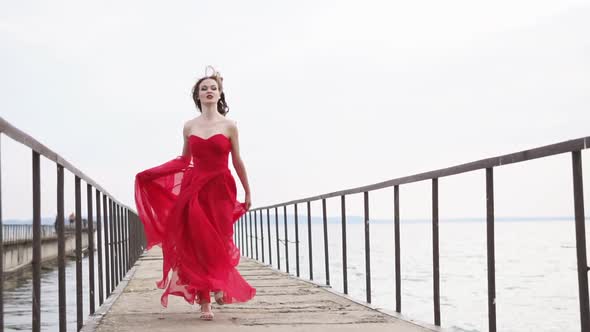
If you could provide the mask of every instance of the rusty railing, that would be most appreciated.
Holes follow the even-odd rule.
[[[63,158],[27,134],[16,128],[0,117],[0,143],[2,137],[6,136],[31,149],[32,155],[32,188],[33,208],[32,239],[33,245],[32,274],[32,331],[40,332],[41,324],[40,298],[41,294],[41,239],[42,231],[41,218],[40,157],[43,156],[49,160],[55,162],[57,174],[57,221],[56,230],[58,241],[58,300],[59,332],[65,332],[67,328],[65,264],[64,190],[64,169],[74,174],[75,186],[75,244],[76,276],[75,280],[76,294],[76,312],[77,330],[81,330],[83,323],[83,300],[88,301],[91,315],[95,312],[97,300],[99,307],[108,298],[143,251],[145,241],[142,224],[134,211],[117,200],[102,187]],[[89,292],[85,300],[82,291],[82,221],[81,200],[82,180],[86,183],[87,196],[88,240],[88,276]],[[3,259],[4,254],[2,245],[0,245],[0,332],[4,330],[3,286],[4,282]],[[2,187],[0,181],[0,226],[2,226]],[[95,245],[98,259],[98,272],[95,276],[94,257]],[[4,241],[3,227],[0,227],[0,244]],[[96,224],[97,243],[94,243],[94,228]],[[98,278],[98,288],[94,283]],[[95,295],[98,289],[98,300]]]
[[[432,190],[432,228],[433,319],[435,325],[441,326],[440,308],[439,223],[439,207],[438,184],[439,178],[475,171],[485,171],[486,178],[487,242],[488,326],[490,332],[496,332],[496,287],[494,233],[494,169],[508,164],[519,163],[570,152],[572,159],[572,172],[575,224],[581,330],[590,332],[590,320],[588,286],[588,267],[586,253],[585,222],[582,177],[582,162],[581,151],[590,147],[590,137],[577,139],[501,156],[486,159],[364,186],[252,209],[234,224],[234,239],[243,255],[266,263],[268,256],[268,264],[281,268],[280,246],[284,245],[286,272],[290,274],[288,246],[290,242],[287,224],[287,207],[293,206],[295,232],[296,268],[296,275],[300,277],[298,214],[298,205],[305,205],[307,209],[307,242],[309,258],[309,279],[313,281],[313,255],[311,223],[311,202],[321,201],[322,208],[325,285],[330,285],[330,275],[326,200],[340,197],[341,208],[343,293],[348,294],[346,222],[346,196],[363,193],[364,213],[364,237],[365,261],[366,302],[371,304],[371,270],[369,206],[369,192],[386,188],[393,188],[393,209],[395,264],[395,309],[398,314],[402,312],[400,253],[400,186],[421,181],[430,181]],[[271,210],[274,210],[275,241],[277,256],[273,265],[271,234]],[[279,209],[282,209],[284,229],[283,239],[279,239]],[[264,211],[266,211],[266,234],[268,242],[265,248],[264,219]],[[261,255],[257,249],[260,241]],[[264,255],[267,247],[269,255]]]

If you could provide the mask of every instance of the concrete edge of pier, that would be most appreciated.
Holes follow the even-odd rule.
[[[340,292],[334,289],[330,286],[289,274],[284,271],[279,270],[272,266],[253,259],[247,258],[254,262],[255,262],[276,273],[285,275],[286,277],[293,278],[320,288],[335,295],[343,298],[374,311],[406,322],[417,326],[437,332],[450,332],[450,330],[441,328],[441,327],[412,319],[405,315],[398,313],[394,310],[390,310],[382,309],[363,301],[354,298],[346,294]]]
[[[366,302],[359,300],[335,290],[330,286],[323,285],[312,281],[300,278],[295,276],[294,278],[320,287],[327,291],[336,295],[344,298],[350,301],[363,306],[367,308],[394,318],[405,321],[411,324],[434,331],[439,332],[449,332],[449,330],[439,327],[435,325],[412,319],[405,315],[398,313],[394,310],[389,310],[376,307]]]
[[[95,313],[89,316],[82,327],[81,332],[92,332],[96,331],[103,317],[107,314],[119,297],[123,292],[134,275],[137,270],[138,265],[141,261],[141,258],[145,256],[147,252],[145,250],[140,256],[137,261],[134,265],[127,273],[111,294],[95,312]]]

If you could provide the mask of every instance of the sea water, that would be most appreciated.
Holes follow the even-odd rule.
[[[525,221],[504,221],[495,223],[495,252],[497,331],[579,331],[580,325],[575,240],[575,225],[573,221],[529,220]],[[487,277],[486,222],[439,222],[440,278],[440,305],[441,327],[455,331],[488,331],[488,290]],[[402,222],[400,227],[401,283],[401,314],[414,320],[434,324],[432,226],[430,222]],[[393,223],[370,223],[370,243],[371,305],[391,311],[395,310],[395,260]],[[347,262],[348,294],[361,302],[366,300],[365,236],[363,223],[348,223],[347,228]],[[343,292],[342,245],[342,228],[341,224],[329,223],[328,228],[328,240],[330,285],[335,291]],[[313,274],[314,282],[326,284],[323,224],[312,223]],[[309,279],[309,258],[306,221],[299,221],[299,261],[301,278]],[[289,273],[296,274],[295,232],[294,224],[288,223]],[[277,268],[275,225],[271,221],[271,236],[273,264]],[[280,242],[281,270],[286,271],[284,242]],[[279,239],[284,240],[284,227],[279,221]],[[265,250],[268,251],[268,237],[265,237]],[[259,258],[261,258],[261,242],[259,242]],[[269,263],[267,251],[264,260]]]
[[[580,331],[575,239],[575,225],[573,221],[530,220],[526,221],[504,221],[495,223],[495,249],[497,331]],[[444,329],[459,331],[488,331],[486,228],[486,222],[450,222],[440,221],[439,228],[440,267],[440,304],[441,324]],[[402,222],[400,227],[401,243],[401,312],[405,317],[430,324],[434,323],[433,302],[432,225],[428,222]],[[393,222],[370,222],[371,305],[390,311],[395,310],[395,259]],[[31,304],[32,284],[29,272],[5,282],[4,297],[5,331],[26,331],[31,329]],[[366,301],[365,246],[364,224],[356,222],[347,223],[347,256],[348,294],[359,301]],[[57,267],[50,265],[42,271],[41,322],[43,331],[58,331],[58,316]],[[342,253],[342,225],[332,222],[327,225],[328,239],[330,285],[335,291],[343,292]],[[323,225],[314,221],[312,225],[313,270],[314,282],[326,284]],[[75,262],[69,259],[66,264],[67,306],[68,330],[76,330],[75,278]],[[299,222],[299,271],[302,278],[309,279],[309,257],[306,222],[302,217]],[[288,225],[289,261],[289,272],[296,275],[295,225],[290,221]],[[88,297],[88,258],[83,258],[83,316],[86,321],[89,312]],[[275,217],[271,217],[271,250],[273,266],[277,266]],[[281,270],[285,271],[284,227],[279,221],[279,243]],[[269,263],[268,230],[266,220],[263,225],[264,235],[265,263]],[[258,222],[259,258],[262,259],[262,239]],[[95,255],[95,270],[98,261]]]

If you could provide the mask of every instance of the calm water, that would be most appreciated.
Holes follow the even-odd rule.
[[[497,325],[499,331],[579,331],[574,223],[566,221],[496,222],[496,291]],[[487,275],[485,222],[441,222],[439,228],[440,254],[441,320],[443,328],[465,331],[487,331]],[[401,239],[402,312],[406,317],[433,324],[431,224],[427,223],[401,222]],[[372,302],[375,306],[390,310],[395,307],[393,224],[373,223],[371,229]],[[5,284],[5,331],[27,331],[31,329],[31,277],[23,276]],[[349,295],[360,300],[365,300],[364,230],[362,224],[352,223],[347,227]],[[57,267],[42,271],[42,330],[55,332],[58,323]],[[331,287],[342,292],[341,225],[331,223],[328,227]],[[323,237],[322,224],[313,224],[314,281],[325,283]],[[75,330],[75,261],[68,261],[66,269],[68,330]],[[307,227],[302,222],[299,227],[300,241],[300,270],[302,277],[308,278]],[[88,258],[83,259],[84,300],[84,318],[88,316]],[[295,244],[289,243],[290,272],[296,273]],[[276,249],[274,223],[271,234],[273,262],[276,268]],[[281,245],[281,268],[285,271],[285,252]],[[289,240],[294,240],[294,224],[289,224]],[[265,240],[266,260],[268,263],[268,244],[265,224]],[[283,239],[284,229],[279,227],[280,238]]]
[[[19,276],[5,281],[4,292],[5,331],[30,331],[32,327],[32,270],[30,269]],[[43,267],[41,275],[41,330],[46,331],[58,331],[59,326],[58,305],[58,276],[57,263]],[[68,331],[76,331],[76,289],[75,284],[76,276],[74,260],[66,259],[66,298]],[[88,266],[88,257],[83,258],[83,309],[85,322],[89,313]],[[98,292],[95,292],[96,302],[95,307],[98,307]],[[95,270],[97,263],[97,257],[95,253]],[[99,286],[98,281],[95,277],[95,285]]]
[[[496,268],[496,303],[498,331],[580,331],[574,223],[567,221],[519,221],[515,222],[497,222],[495,226]],[[485,222],[441,222],[439,226],[441,323],[443,327],[459,331],[488,331],[487,282],[486,227]],[[402,314],[419,321],[434,324],[433,303],[432,252],[431,223],[401,222],[401,287]],[[393,224],[373,223],[370,231],[372,290],[372,304],[383,309],[395,310],[395,286]],[[347,225],[348,253],[348,279],[349,295],[362,301],[366,300],[365,279],[364,229],[361,223]],[[341,240],[341,226],[337,224],[328,224],[330,283],[335,290],[343,291]],[[325,284],[323,234],[323,225],[312,224],[314,280]],[[307,227],[301,223],[299,228],[300,240],[300,270],[302,278],[309,278],[309,267],[307,243]],[[290,273],[296,273],[295,244],[289,243]],[[273,227],[271,230],[273,262],[276,268],[276,247]],[[291,223],[288,227],[289,240],[294,240],[294,227]],[[285,271],[285,253],[281,245],[281,268]],[[283,238],[284,230],[279,226],[279,238]],[[267,239],[264,247],[268,250]]]

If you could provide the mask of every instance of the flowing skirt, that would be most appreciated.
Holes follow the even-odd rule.
[[[234,223],[246,212],[245,204],[236,201],[236,184],[228,168],[209,171],[195,169],[187,158],[178,157],[164,164],[144,171],[137,174],[135,184],[135,198],[139,216],[143,223],[147,241],[147,250],[156,245],[162,246],[163,258],[163,277],[156,285],[164,291],[161,297],[162,306],[167,307],[168,295],[182,296],[188,303],[193,304],[200,301],[199,294],[205,291],[224,291],[224,303],[245,302],[254,297],[256,290],[247,283],[236,269],[240,257],[240,253],[233,240]]]

